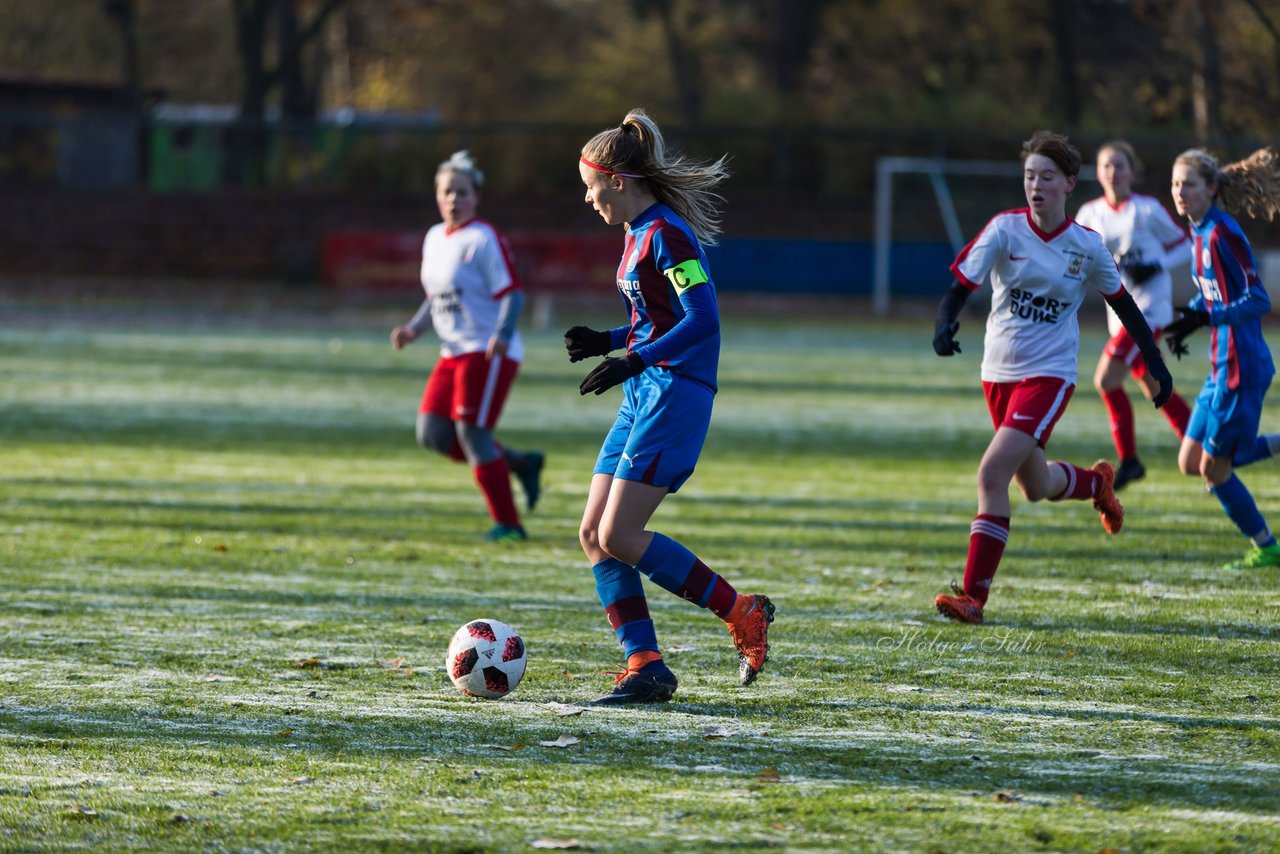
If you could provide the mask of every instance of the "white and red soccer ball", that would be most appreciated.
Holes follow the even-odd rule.
[[[446,655],[446,670],[454,685],[465,695],[491,699],[500,698],[514,691],[524,675],[527,661],[526,649],[520,636],[512,627],[500,621],[491,619],[480,619],[469,622],[458,629],[450,641]]]

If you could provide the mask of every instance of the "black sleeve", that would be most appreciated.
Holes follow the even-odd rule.
[[[1160,352],[1145,318],[1130,293],[1123,288],[1118,294],[1106,298],[1110,307],[1115,313],[1137,346],[1144,360],[1160,359]]]
[[[956,322],[971,293],[970,289],[957,280],[952,283],[940,303],[934,328],[939,328]]]

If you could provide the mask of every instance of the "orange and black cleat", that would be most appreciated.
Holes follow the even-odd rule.
[[[1090,468],[1101,477],[1093,499],[1093,506],[1098,512],[1104,528],[1110,534],[1117,534],[1124,524],[1124,510],[1114,493],[1115,470],[1107,460],[1099,460]]]
[[[962,588],[953,582],[951,586],[955,595],[939,594],[935,599],[935,606],[939,613],[951,620],[973,624],[982,624],[984,607],[980,601],[964,592]]]
[[[726,623],[738,653],[739,667],[739,683],[744,686],[751,684],[763,668],[768,656],[769,646],[767,639],[769,624],[774,620],[776,608],[767,596],[740,594],[740,600],[735,606],[732,622]]]

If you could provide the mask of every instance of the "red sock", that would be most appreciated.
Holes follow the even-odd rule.
[[[519,515],[515,505],[511,489],[509,469],[505,460],[499,456],[490,462],[473,468],[475,478],[485,498],[491,517],[496,523],[513,527],[520,525]]]
[[[1008,538],[1010,518],[986,514],[978,514],[972,522],[963,586],[966,593],[985,605],[988,598],[991,584],[996,573]]]
[[[1119,460],[1133,459],[1137,457],[1134,428],[1134,415],[1132,405],[1127,393],[1123,388],[1117,388],[1102,393],[1103,401],[1109,414],[1112,435]]]
[[[1091,469],[1084,469],[1064,461],[1052,461],[1052,465],[1060,466],[1067,473],[1067,483],[1062,493],[1049,499],[1053,501],[1072,500],[1092,500],[1095,494],[1096,486],[1100,479],[1099,475]]]
[[[1176,392],[1171,395],[1169,400],[1161,410],[1175,434],[1180,440],[1184,436],[1191,412],[1185,400]]]

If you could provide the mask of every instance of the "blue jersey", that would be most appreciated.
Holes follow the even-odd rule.
[[[660,366],[701,383],[714,391],[717,387],[717,373],[720,342],[718,306],[706,256],[687,223],[672,208],[657,202],[629,223],[622,258],[617,271],[617,287],[630,313],[630,325],[610,330],[615,349],[625,345],[629,353],[638,354],[647,366]]]
[[[1275,371],[1270,351],[1262,335],[1260,319],[1270,311],[1271,301],[1257,273],[1257,266],[1250,245],[1236,220],[1216,206],[1212,205],[1200,223],[1193,223],[1191,233],[1193,241],[1192,276],[1200,292],[1191,300],[1191,307],[1208,312],[1210,318],[1209,351],[1211,371],[1208,381],[1221,388],[1232,389],[1266,387]]]

